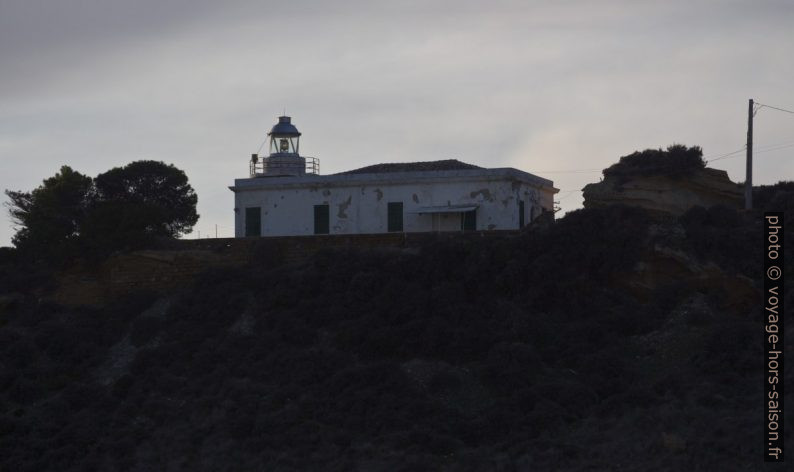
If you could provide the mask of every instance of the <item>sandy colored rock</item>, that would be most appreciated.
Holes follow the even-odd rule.
[[[676,179],[668,176],[641,176],[625,178],[621,180],[617,177],[608,177],[598,183],[589,184],[583,188],[584,208],[599,208],[614,204],[624,204],[677,215],[682,214],[694,206],[712,207],[717,204],[740,209],[743,201],[743,194],[738,185],[730,180],[725,170],[705,168],[688,176]]]

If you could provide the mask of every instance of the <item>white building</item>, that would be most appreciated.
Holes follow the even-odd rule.
[[[280,236],[322,234],[364,234],[368,233],[491,230],[517,230],[545,211],[553,211],[553,195],[558,192],[551,181],[513,168],[486,169],[453,160],[395,164],[380,164],[334,175],[319,175],[319,161],[314,158],[299,156],[299,133],[289,117],[283,115],[270,132],[270,156],[263,158],[252,154],[248,178],[236,179],[231,189],[235,194],[235,237]]]

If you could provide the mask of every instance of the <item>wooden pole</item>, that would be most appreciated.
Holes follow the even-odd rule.
[[[752,164],[753,142],[753,118],[754,100],[750,98],[748,108],[748,126],[746,152],[746,170],[745,193],[745,210],[752,210]]]

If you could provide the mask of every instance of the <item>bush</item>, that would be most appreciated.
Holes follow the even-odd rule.
[[[760,211],[784,211],[794,209],[794,181],[781,181],[773,185],[753,186],[753,206]]]
[[[696,205],[678,218],[686,232],[685,249],[703,261],[713,261],[724,269],[734,271],[752,278],[760,278],[760,264],[762,260],[762,248],[759,242],[760,223],[757,216],[741,214],[736,210],[720,206],[716,206],[706,209]]]
[[[147,343],[153,339],[161,328],[162,324],[162,320],[152,316],[141,316],[133,322],[130,336],[130,340],[133,346],[139,347]]]
[[[675,144],[664,150],[647,149],[643,151],[638,151],[620,158],[619,162],[602,171],[605,177],[616,177],[622,180],[637,176],[654,176],[661,175],[673,178],[682,178],[704,168],[706,163],[702,156],[702,151],[699,146],[687,147],[683,145]]]

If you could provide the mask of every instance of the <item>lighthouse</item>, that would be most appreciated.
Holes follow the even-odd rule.
[[[331,175],[320,175],[318,159],[299,155],[299,148],[301,135],[289,116],[280,116],[268,134],[269,152],[268,157],[251,156],[249,177],[235,180],[230,189],[235,195],[235,237],[248,237],[364,234],[421,232],[518,230],[544,212],[553,214],[553,197],[558,191],[550,180],[513,168],[484,168],[452,159],[422,162],[381,163]]]
[[[250,164],[250,177],[300,176],[319,173],[319,159],[300,156],[299,151],[300,138],[301,134],[292,122],[290,116],[279,116],[277,122],[267,134],[269,143],[269,157],[261,157],[257,154],[252,154]]]

